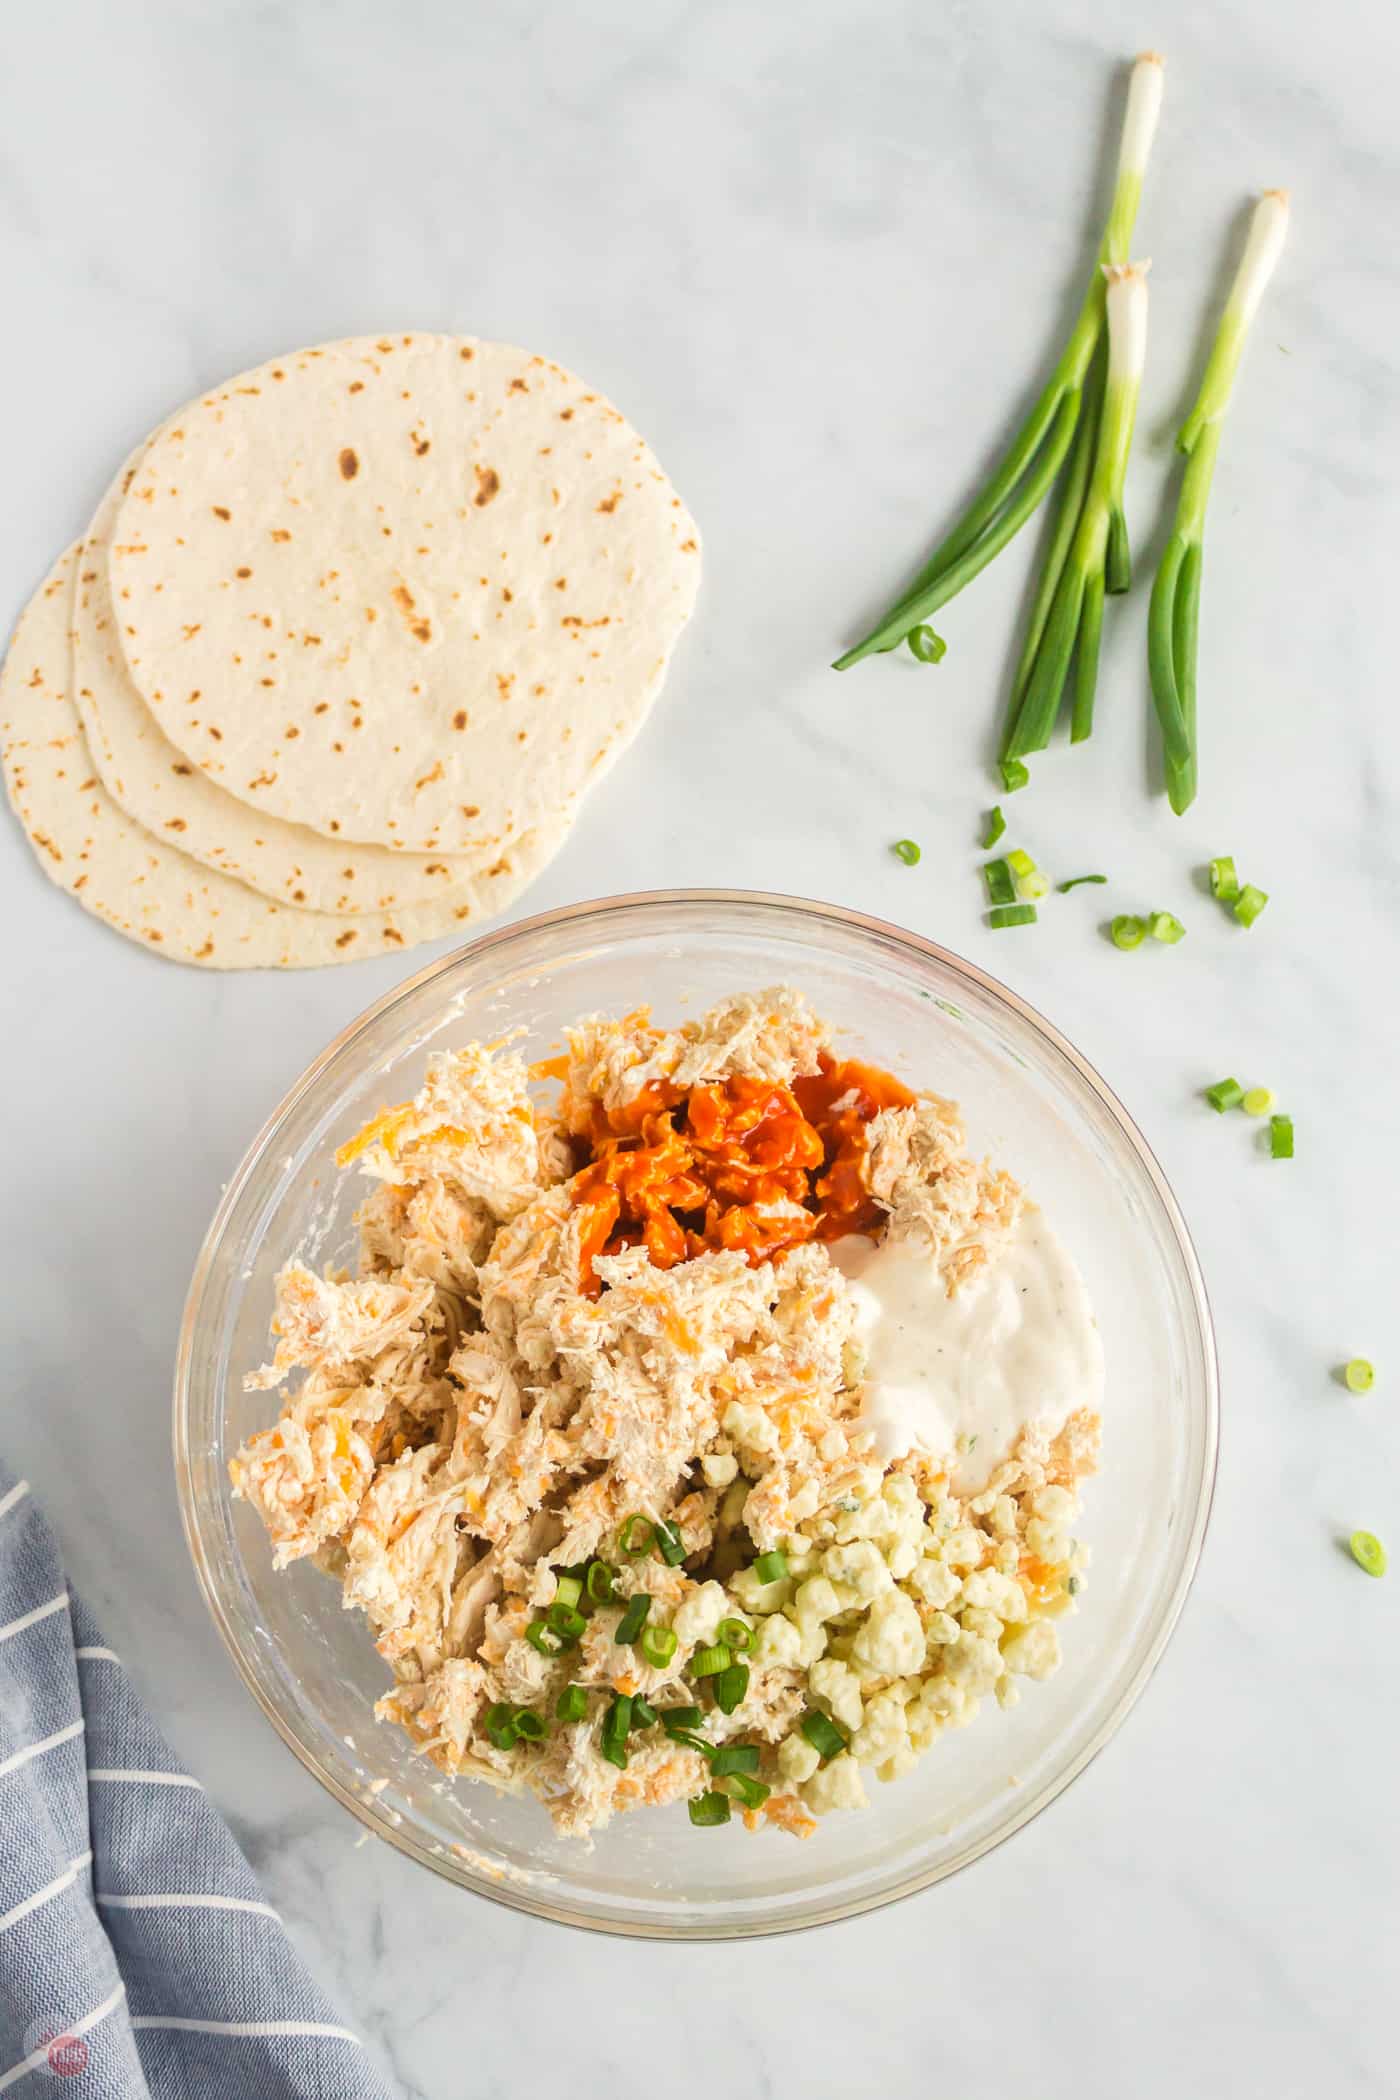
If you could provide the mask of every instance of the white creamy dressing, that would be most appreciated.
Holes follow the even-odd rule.
[[[1101,1406],[1104,1382],[1103,1348],[1084,1282],[1073,1259],[1034,1207],[1027,1206],[997,1252],[951,1299],[926,1246],[916,1238],[891,1244],[851,1236],[831,1246],[832,1259],[850,1281],[858,1309],[856,1336],[865,1356],[862,1426],[872,1429],[880,1456],[887,1463],[916,1449],[951,1461],[952,1486],[960,1493],[976,1493],[1032,1423],[1054,1435],[1076,1409]]]

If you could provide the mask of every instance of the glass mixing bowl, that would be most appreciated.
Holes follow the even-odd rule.
[[[1087,1765],[1134,1704],[1171,1634],[1195,1569],[1209,1512],[1217,1442],[1217,1375],[1209,1311],[1194,1250],[1162,1172],[1122,1106],[1075,1050],[1027,1005],[974,967],[913,934],[829,905],[744,893],[690,891],[627,896],[546,914],[486,936],[408,981],[347,1028],[292,1088],[235,1173],[197,1261],[183,1325],[175,1387],[175,1461],[185,1529],[204,1596],[245,1683],[284,1740],[314,1775],[372,1832],[463,1887],[556,1920],[629,1934],[722,1938],[838,1920],[920,1889],[963,1867],[1029,1821]],[[342,1610],[338,1586],[304,1562],[276,1575],[260,1518],[230,1496],[226,1460],[248,1433],[270,1419],[275,1396],[243,1391],[243,1375],[265,1359],[275,1272],[294,1254],[318,1264],[353,1259],[352,1213],[367,1184],[335,1169],[333,1151],[381,1106],[416,1091],[429,1050],[520,1031],[527,1057],[557,1052],[563,1025],[591,1011],[623,1012],[645,1001],[670,1023],[733,991],[791,982],[841,1031],[841,1047],[962,1102],[973,1149],[997,1154],[1032,1191],[1081,1263],[1096,1308],[1108,1360],[1103,1462],[1077,1529],[1094,1551],[1082,1605],[1061,1623],[1064,1666],[1005,1712],[989,1700],[972,1726],[946,1734],[903,1780],[873,1787],[868,1811],[829,1815],[806,1843],[774,1830],[694,1830],[682,1806],[624,1814],[589,1846],[556,1837],[541,1806],[445,1778],[370,1710],[389,1680],[362,1616]]]

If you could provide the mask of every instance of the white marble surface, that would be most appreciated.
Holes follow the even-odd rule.
[[[1031,1829],[953,1884],[862,1923],[742,1950],[635,1947],[550,1930],[458,1894],[355,1832],[268,1733],[233,1677],[188,1576],[167,1455],[168,1373],[188,1267],[222,1181],[264,1113],[327,1037],[396,978],[393,962],[289,978],[206,978],[137,953],[42,882],[10,823],[0,826],[6,933],[6,1358],[0,1445],[42,1492],[81,1581],[175,1741],[227,1810],[306,1953],[413,2096],[500,2090],[592,2094],[659,2080],[674,2097],[987,2090],[1054,2100],[1113,2095],[1393,2093],[1399,1579],[1370,1584],[1334,1548],[1337,1531],[1366,1523],[1400,1552],[1400,1346],[1396,1339],[1396,565],[1400,562],[1396,79],[1400,24],[1390,0],[1158,0],[1157,12],[1069,0],[529,4],[77,0],[7,13],[0,91],[0,248],[5,258],[0,612],[9,619],[140,433],[190,392],[278,349],[368,327],[460,327],[537,346],[596,379],[649,434],[705,529],[703,605],[658,713],[522,910],[655,884],[728,883],[811,893],[900,919],[973,957],[1046,1009],[1120,1090],[1164,1160],[1196,1233],[1218,1313],[1226,1413],[1216,1516],[1187,1616],[1144,1703],[1087,1777]],[[1128,507],[1141,543],[1161,520],[1168,443],[1244,199],[1264,183],[1294,187],[1295,234],[1257,335],[1225,444],[1210,534],[1203,642],[1204,792],[1184,823],[1147,795],[1142,593],[1111,614],[1095,740],[1040,765],[1014,831],[1055,872],[1110,869],[1115,907],[1175,906],[1191,926],[1180,950],[1120,956],[1096,934],[1103,894],[1058,900],[1034,932],[990,935],[980,920],[974,830],[1028,548],[1019,548],[947,615],[944,667],[885,662],[838,680],[823,667],[953,504],[1040,367],[1083,273],[1113,61],[1147,39],[1169,51],[1167,103],[1137,246],[1154,257],[1152,352]],[[1225,1070],[1275,1084],[1298,1117],[1297,1162],[1268,1166],[1193,1091]],[[1273,894],[1267,918],[1243,936],[1191,889],[1190,868],[1226,849]],[[1383,1383],[1360,1401],[1328,1379],[1352,1351],[1377,1357]],[[925,846],[913,873],[886,852],[902,832]]]

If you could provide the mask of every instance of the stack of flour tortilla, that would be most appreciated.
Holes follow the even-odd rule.
[[[701,563],[696,527],[649,448],[610,402],[546,358],[473,338],[399,335],[343,341],[276,359],[185,406],[124,464],[82,541],[63,554],[19,620],[0,679],[0,741],[10,798],[45,870],[100,918],[163,955],[216,968],[331,964],[468,931],[510,903],[559,849],[590,786],[641,727],[696,598]]]

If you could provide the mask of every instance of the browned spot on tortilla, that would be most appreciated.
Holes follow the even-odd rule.
[[[430,770],[415,783],[415,791],[421,790],[422,788],[443,777],[443,767],[441,761],[437,761]]]
[[[416,615],[416,605],[413,595],[406,585],[400,584],[394,587],[391,593],[393,601],[403,616],[409,632],[416,639],[425,644],[432,640],[432,628],[430,620],[421,615]]]
[[[217,741],[222,741],[222,733],[220,729],[211,726],[208,730],[208,734]]]
[[[357,455],[353,448],[345,447],[340,451],[338,460],[340,475],[347,481],[354,479],[360,469]]]
[[[34,843],[44,851],[48,853],[55,863],[61,863],[63,857],[61,852],[55,843],[47,834],[36,831],[33,834]]]
[[[609,497],[599,502],[596,508],[599,513],[610,514],[615,511],[621,499],[621,491],[615,491]]]
[[[509,859],[504,857],[487,870],[488,877],[493,878],[504,876],[511,872]]]
[[[304,889],[298,889],[293,892],[293,901],[299,903],[303,903],[306,897],[306,893]]]
[[[384,937],[388,940],[401,945],[403,941],[403,936],[395,927],[386,925],[384,929]]]
[[[172,765],[172,771],[177,775],[184,777],[188,776],[193,772],[191,767],[188,763],[178,762]]]
[[[342,741],[334,740],[332,746],[333,751],[337,753],[343,753],[345,747]]]
[[[245,580],[251,576],[252,572],[251,568],[246,566],[240,566],[235,572],[237,578]]]
[[[444,875],[449,872],[445,863],[431,862],[426,865],[424,873],[428,875]]]
[[[250,790],[275,784],[277,776],[275,772],[271,773],[264,771],[249,781],[248,786]]]
[[[697,541],[693,538],[691,538],[681,544],[680,551],[693,552],[698,551]]]
[[[335,943],[338,948],[343,948],[350,944],[357,936],[356,930],[350,929],[338,936]]]
[[[304,633],[302,637],[303,646],[320,646],[322,638],[318,635],[309,633]]]
[[[188,640],[194,637],[200,630],[202,623],[191,623],[193,624],[182,625],[182,630],[183,638]]]
[[[187,828],[186,821],[181,818],[167,820],[166,828],[178,831],[183,831]]]
[[[480,812],[479,806],[473,805],[462,805],[461,812],[466,819],[474,819],[479,816]]]
[[[567,587],[567,578],[562,577],[555,579],[554,586],[557,590],[562,591]]]
[[[430,438],[416,430],[410,433],[410,439],[416,456],[421,457],[429,452],[431,443]]]
[[[214,954],[214,944],[212,938],[207,938],[205,942],[195,953],[196,959],[202,959]],[[284,376],[280,374],[274,375],[279,378]]]
[[[560,623],[564,627],[579,629],[604,627],[611,624],[611,616],[603,616],[593,621],[584,621],[580,616],[563,616]]]
[[[515,377],[509,382],[508,393],[529,393],[529,388],[527,383],[523,378]]]
[[[468,716],[466,710],[458,710],[453,717],[453,727],[459,731],[464,730],[468,722]]]
[[[228,508],[221,506],[213,506],[213,515],[225,522],[231,521],[231,512]]]
[[[499,695],[502,700],[508,699],[514,682],[514,674],[505,674],[497,673],[496,680]]]
[[[284,731],[284,735],[287,740],[293,740],[300,736],[300,728],[296,725],[287,725]]]
[[[162,933],[157,931],[145,930],[145,936],[151,943],[158,944],[163,942],[164,937]]]
[[[469,361],[474,358],[475,353],[473,348],[469,346],[461,346],[459,349],[459,356],[464,361]]]
[[[528,731],[522,730],[517,733],[517,742],[524,745],[528,740]]]
[[[341,826],[338,820],[329,820],[327,829],[333,834],[337,834],[341,831]]]
[[[571,407],[560,412],[559,420],[571,420],[575,412]]]
[[[474,502],[476,507],[483,507],[495,498],[500,488],[500,478],[495,468],[475,466],[474,470],[477,486]]]
[[[275,528],[270,531],[270,538],[277,543],[289,542],[292,536],[289,530],[279,528]]]
[[[348,392],[353,395],[364,389],[364,382],[358,380],[349,385]]]
[[[322,702],[316,705],[313,711],[317,716],[322,715],[328,711],[330,703]]]

